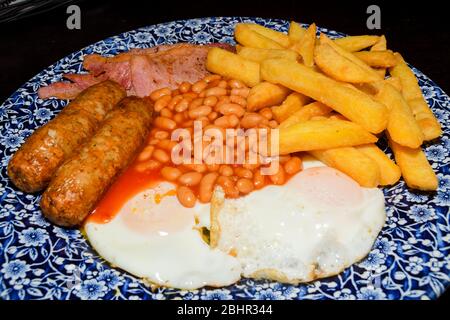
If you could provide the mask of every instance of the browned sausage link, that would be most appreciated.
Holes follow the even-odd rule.
[[[120,102],[117,108],[109,113],[100,128],[90,141],[83,146],[78,154],[73,155],[58,169],[49,186],[43,194],[41,202],[41,209],[47,218],[58,225],[71,227],[79,225],[91,212],[104,193],[117,177],[128,165],[134,157],[147,136],[151,126],[153,108],[143,99],[135,97],[127,97]]]
[[[34,132],[14,155],[8,164],[8,174],[13,183],[20,189],[26,192],[35,192],[44,189],[59,166],[80,146],[93,136],[106,115],[126,94],[120,85],[112,81],[105,81],[89,88],[80,93],[77,98],[71,102],[51,121]]]

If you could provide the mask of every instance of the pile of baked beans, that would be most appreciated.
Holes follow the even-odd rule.
[[[247,100],[250,90],[243,82],[233,79],[225,79],[218,75],[210,75],[193,84],[184,81],[175,91],[165,87],[155,91],[148,97],[154,104],[154,109],[156,116],[146,145],[138,156],[134,169],[142,173],[152,171],[163,180],[175,183],[177,187],[177,198],[184,207],[193,207],[198,199],[201,203],[207,203],[211,201],[212,194],[215,186],[221,186],[227,198],[235,198],[249,193],[270,184],[282,185],[293,175],[302,169],[302,163],[300,157],[287,155],[279,157],[279,170],[272,175],[262,175],[259,168],[268,164],[255,163],[233,164],[187,164],[175,165],[172,161],[171,156],[172,150],[179,142],[171,140],[171,133],[180,127],[189,130],[193,140],[194,121],[201,121],[203,129],[215,128],[224,131],[228,128],[241,128],[245,129],[256,128],[275,128],[279,125],[273,118],[271,108],[264,108],[255,112],[247,112]],[[235,144],[235,148],[245,148],[248,157],[248,142],[245,146]],[[204,146],[211,142],[204,141]]]

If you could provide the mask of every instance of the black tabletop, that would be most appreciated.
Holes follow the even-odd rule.
[[[171,0],[145,1],[130,0],[122,1],[90,0],[92,1],[74,1],[81,9],[81,30],[69,30],[66,26],[66,21],[69,15],[66,13],[67,5],[42,13],[11,22],[0,24],[0,104],[25,82],[44,68],[70,53],[90,44],[113,35],[140,27],[180,19],[213,16],[254,16],[292,20],[308,23],[315,22],[319,26],[351,34],[386,34],[389,49],[401,52],[407,61],[422,71],[446,91],[450,92],[449,66],[450,40],[447,12],[441,3],[429,1],[417,3],[412,1],[357,1],[348,2],[342,1],[304,0],[300,1],[274,0],[270,1],[218,0],[175,1]],[[381,30],[368,30],[366,23],[369,16],[366,12],[368,5],[377,4],[381,10]],[[443,296],[448,298],[448,292]]]

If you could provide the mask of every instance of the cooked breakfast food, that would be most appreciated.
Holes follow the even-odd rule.
[[[379,189],[360,187],[356,182],[341,172],[314,162],[304,161],[305,168],[286,183],[283,187],[269,186],[245,197],[229,200],[219,188],[214,193],[211,214],[211,246],[233,255],[240,263],[243,277],[270,279],[277,281],[296,284],[334,275],[339,273],[349,266],[365,257],[370,250],[378,234],[382,229],[386,217],[383,192]]]
[[[125,95],[125,91],[116,83],[112,81],[105,81],[87,88],[72,101],[51,121],[34,132],[13,156],[8,165],[8,174],[12,182],[20,189],[26,192],[35,192],[43,190],[49,183],[53,175],[60,165],[74,153],[85,142],[92,137],[109,111],[113,109],[116,105]]]
[[[83,226],[89,241],[102,257],[114,265],[157,285],[187,289],[229,285],[244,277],[269,279],[290,283],[305,282],[337,274],[368,254],[386,219],[382,187],[396,184],[402,176],[410,188],[426,191],[437,190],[438,180],[421,147],[422,143],[439,137],[442,129],[422,95],[414,74],[400,55],[388,50],[385,36],[351,36],[333,40],[322,34],[317,38],[315,23],[306,28],[292,21],[287,34],[255,24],[240,23],[235,28],[236,50],[226,45],[199,46],[188,44],[164,45],[146,49],[136,49],[111,57],[87,55],[83,64],[88,73],[65,75],[71,82],[58,82],[39,90],[40,97],[77,98],[54,120],[36,132],[58,142],[56,151],[51,150],[39,158],[39,143],[53,147],[43,139],[32,136],[10,161],[10,177],[24,191],[40,190],[51,180],[41,199],[41,210],[49,220],[61,226]],[[114,110],[105,110],[95,123],[70,116],[70,107],[84,101],[88,93],[106,84],[118,90],[108,95],[111,107],[126,94],[140,96],[123,98]],[[395,161],[375,144],[384,133],[393,151]],[[30,179],[18,178],[19,159],[33,159],[25,168],[31,172]],[[88,110],[75,111],[88,119],[101,103],[89,98]],[[62,143],[52,130],[56,119],[63,129],[60,137],[71,137],[70,143]],[[50,164],[53,168],[37,183],[41,168]]]
[[[89,72],[84,74],[65,74],[64,78],[71,81],[56,82],[39,89],[38,93],[40,98],[56,97],[62,99],[73,99],[84,89],[104,80],[109,79],[118,83],[126,90],[128,95],[146,96],[153,90],[164,87],[174,88],[183,81],[194,82],[210,73],[205,69],[205,63],[208,51],[213,47],[220,47],[230,51],[232,46],[225,44],[215,44],[204,46],[183,43],[174,45],[161,45],[145,49],[135,49],[110,57],[104,57],[97,54],[91,54],[84,57],[83,67]]]
[[[133,159],[138,149],[144,141],[149,131],[152,120],[152,107],[145,100],[135,97],[127,97],[120,101],[116,109],[110,112],[95,135],[75,154],[66,161],[57,171],[50,184],[42,196],[41,203],[42,212],[51,221],[61,226],[73,227],[79,225],[93,209],[104,193],[114,180],[127,166]]]

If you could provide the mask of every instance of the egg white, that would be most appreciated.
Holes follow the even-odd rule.
[[[126,203],[120,211],[110,222],[102,224],[88,221],[85,225],[85,232],[92,245],[101,256],[112,264],[137,276],[158,285],[186,289],[193,289],[205,286],[213,286],[217,287],[229,285],[239,280],[241,271],[240,265],[236,259],[217,249],[211,249],[207,243],[203,240],[195,221],[209,212],[209,205],[198,204],[195,208],[189,209],[180,205],[175,195],[160,197],[160,204],[156,199],[156,194],[163,195],[175,187],[168,183],[161,183],[157,187],[142,192]],[[128,223],[131,219],[136,228],[130,228]],[[146,232],[146,223],[150,231]]]
[[[211,214],[211,240],[212,245],[227,253],[233,253],[241,263],[243,277],[265,278],[292,283],[306,282],[340,273],[343,269],[367,256],[386,219],[383,193],[378,189],[361,188],[362,200],[357,206],[351,203],[341,206],[332,207],[325,203],[314,203],[310,199],[301,196],[295,186],[299,173],[284,186],[268,186],[239,199],[225,199],[222,190],[215,189]],[[305,169],[324,165],[315,159],[307,159],[304,163]],[[332,198],[333,192],[325,188],[322,192],[328,192]]]

